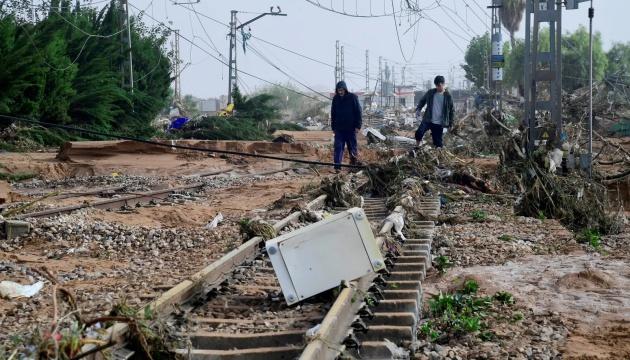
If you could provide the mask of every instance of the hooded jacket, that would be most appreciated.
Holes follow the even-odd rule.
[[[423,116],[423,122],[431,122],[432,117],[433,103],[434,96],[437,91],[434,87],[426,93],[421,99],[416,109],[416,113],[419,114],[423,107],[426,105],[426,109]],[[444,93],[444,104],[443,113],[444,115],[442,125],[444,127],[450,128],[453,123],[454,117],[454,106],[452,97],[450,93],[445,90]]]
[[[342,88],[346,90],[346,93],[343,97],[337,94],[333,97],[331,109],[331,127],[334,132],[339,132],[354,131],[354,129],[360,129],[362,125],[362,110],[358,98],[355,94],[349,92],[344,81],[340,81],[336,86],[335,90]]]

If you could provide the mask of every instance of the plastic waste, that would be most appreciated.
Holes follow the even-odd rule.
[[[217,227],[219,223],[223,220],[223,216],[222,213],[218,213],[213,219],[211,222],[206,225],[206,228],[209,229],[213,229]]]
[[[306,335],[307,338],[310,339],[314,338],[317,334],[320,328],[321,328],[321,324],[318,324],[313,327],[307,330]]]
[[[24,297],[31,297],[35,295],[43,288],[44,284],[41,280],[33,284],[29,285],[23,285],[15,282],[9,281],[2,281],[0,284],[0,296],[8,299]]]

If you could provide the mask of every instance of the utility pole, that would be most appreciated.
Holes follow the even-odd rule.
[[[341,46],[341,66],[340,75],[341,79],[339,80],[345,81],[345,72],[344,53],[344,46]]]
[[[588,129],[589,133],[588,142],[589,150],[588,157],[588,170],[589,178],[592,178],[592,167],[593,153],[592,144],[593,122],[593,21],[594,15],[593,0],[591,0],[588,14],[589,18],[589,124]]]
[[[590,1],[590,6],[588,10],[589,24],[589,108],[588,131],[588,152],[586,161],[587,165],[581,158],[580,164],[583,169],[586,165],[589,177],[592,177],[592,158],[593,160],[592,142],[593,109],[593,51],[592,47],[593,41],[593,21],[594,15],[593,0],[566,0],[566,10],[575,10],[579,8],[579,3],[583,2]]]
[[[124,7],[126,15],[127,39],[128,52],[129,62],[129,83],[130,91],[133,95],[134,89],[133,63],[132,47],[131,36],[131,27],[129,14],[128,1],[126,0],[121,0],[124,1]]]
[[[395,110],[396,102],[396,88],[395,67],[396,66],[392,65],[392,91],[393,103],[393,107]]]
[[[384,107],[383,106],[383,81],[382,60],[382,56],[379,56],[379,75],[380,91],[379,96],[380,108]]]
[[[368,93],[370,89],[369,76],[369,50],[366,50],[365,54],[366,60],[365,72],[366,90],[366,94]]]
[[[237,68],[237,31],[242,29],[251,23],[267,15],[276,16],[287,16],[287,14],[281,12],[280,8],[276,6],[277,11],[274,11],[272,6],[269,12],[262,13],[259,15],[239,25],[238,24],[237,16],[238,10],[232,10],[231,14],[229,40],[229,60],[228,64],[229,68],[228,87],[228,92],[227,96],[228,100],[228,104],[232,103],[232,90],[237,84],[238,77]]]
[[[174,37],[172,47],[174,54],[175,59],[174,60],[174,70],[175,74],[174,83],[174,99],[179,102],[181,101],[181,80],[180,57],[179,34],[179,30],[174,30]]]
[[[562,56],[561,52],[562,28],[561,24],[562,4],[554,0],[527,0],[525,12],[526,23],[525,36],[524,78],[525,98],[525,125],[529,128],[528,139],[528,153],[532,152],[539,141],[543,138],[549,137],[556,147],[560,147],[562,130],[562,104],[561,100],[562,90]],[[540,51],[539,45],[541,41],[540,36],[541,24],[548,24],[549,32],[549,51]],[[544,119],[549,118],[554,128],[553,134],[548,134],[538,119]],[[545,98],[539,98],[544,92],[538,90],[538,85],[546,82],[549,96]],[[546,112],[549,116],[544,116]]]
[[[501,28],[500,9],[502,6],[502,0],[492,0],[492,6],[488,7],[492,9],[491,40],[490,71],[490,87],[493,98],[497,97],[498,103],[499,116],[502,117],[502,85],[504,60]]]
[[[339,40],[337,40],[336,43],[336,52],[335,71],[335,84],[336,84],[341,80],[340,59],[340,47]]]
[[[401,78],[401,84],[403,87],[406,83],[406,81],[405,74],[406,66],[404,66],[402,67]]]

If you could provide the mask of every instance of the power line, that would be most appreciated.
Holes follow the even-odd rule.
[[[395,30],[400,51],[404,61],[407,62],[409,61],[406,57],[403,49],[398,28],[396,17],[394,12],[395,8],[394,4],[394,0],[391,0],[392,11],[394,23]],[[416,36],[414,39],[414,43],[413,50],[411,55],[411,59],[414,56],[417,44],[417,33],[416,31]],[[417,27],[417,22],[413,25]]]
[[[250,153],[225,150],[209,149],[183,145],[153,141],[127,136],[97,131],[89,130],[71,126],[50,123],[24,118],[0,114],[0,118],[4,118],[10,120],[33,124],[48,128],[54,128],[83,133],[98,136],[138,142],[163,147],[196,151],[208,153],[214,153],[243,156],[299,163],[314,165],[343,167],[352,168],[366,168],[363,165],[337,164],[325,162],[288,158],[276,156]]]
[[[447,30],[451,32],[453,31],[443,26],[433,19],[427,15],[425,15],[425,18],[430,21],[437,25],[438,25],[438,27],[453,44],[463,53],[465,53],[465,52],[461,47],[460,45],[456,43],[446,31]],[[458,34],[454,32],[453,33],[453,34],[461,38],[465,41],[469,41]]]
[[[437,2],[440,8],[449,18],[454,23],[465,33],[468,31],[472,31],[475,35],[479,35],[477,32],[472,29],[466,20],[462,19],[458,12],[445,5],[444,6],[441,2]],[[447,9],[455,14],[459,19],[465,23],[468,28],[468,30],[466,29],[447,12],[446,9]]]
[[[341,15],[352,17],[365,18],[370,18],[387,17],[405,12],[401,9],[397,11],[393,10],[391,13],[387,13],[379,14],[362,15],[358,14],[359,13],[351,14],[344,11],[346,10],[339,11],[332,8],[332,2],[330,8],[322,5],[317,1],[309,0],[305,0],[310,4],[324,10],[335,13]],[[358,8],[357,11],[358,13]]]
[[[473,0],[473,1],[478,8],[482,11],[482,13],[486,15],[487,18],[491,20],[491,16],[487,14],[487,9],[485,9],[479,4],[477,0]],[[468,5],[467,3],[466,5]]]
[[[307,89],[323,97],[328,100],[331,100],[331,98],[320,93],[310,87],[294,77],[289,74],[274,63],[261,53],[255,48],[250,44],[249,45],[245,45],[247,46],[264,61],[286,76],[295,81]]]
[[[462,0],[468,7],[475,16],[481,23],[485,25],[488,30],[490,30],[490,28],[487,23],[487,21],[483,20],[472,7],[471,8],[467,1],[468,0]],[[487,13],[486,12],[482,10],[482,13],[487,14],[485,15],[489,17]],[[475,2],[477,5],[478,6],[481,8],[479,4]]]
[[[242,70],[239,70],[239,72],[246,75],[263,82],[280,87],[305,97],[310,98],[314,100],[319,100],[312,96],[300,92],[285,86],[273,82],[265,79],[258,76]],[[225,66],[229,66],[225,61],[217,57],[208,51],[204,48],[198,45],[193,41],[179,33],[178,36],[188,42],[192,45],[208,55],[215,60],[219,62]],[[161,26],[170,31],[173,32],[176,31],[170,27],[154,17],[150,15],[145,13],[146,16],[153,20]],[[134,5],[130,3],[128,5],[138,10],[141,10]]]

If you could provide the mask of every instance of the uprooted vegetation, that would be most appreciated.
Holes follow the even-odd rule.
[[[620,213],[615,212],[608,198],[605,185],[596,178],[589,180],[577,171],[563,175],[555,174],[556,170],[552,159],[544,149],[535,150],[528,158],[522,151],[521,139],[515,137],[505,143],[501,158],[500,177],[505,184],[513,184],[512,191],[520,194],[514,209],[520,215],[538,218],[550,218],[557,219],[574,231],[581,231],[585,229],[592,229],[604,234],[618,233],[622,229],[623,223]]]
[[[370,181],[370,189],[373,194],[379,196],[393,196],[399,193],[412,182],[419,182],[426,193],[435,192],[445,189],[441,182],[464,186],[474,190],[491,193],[495,191],[488,180],[483,178],[479,170],[475,168],[471,162],[466,162],[444,149],[435,150],[424,147],[413,151],[407,157],[403,156],[394,157],[388,162],[382,165],[373,165],[366,170]],[[432,183],[422,182],[426,180]]]

